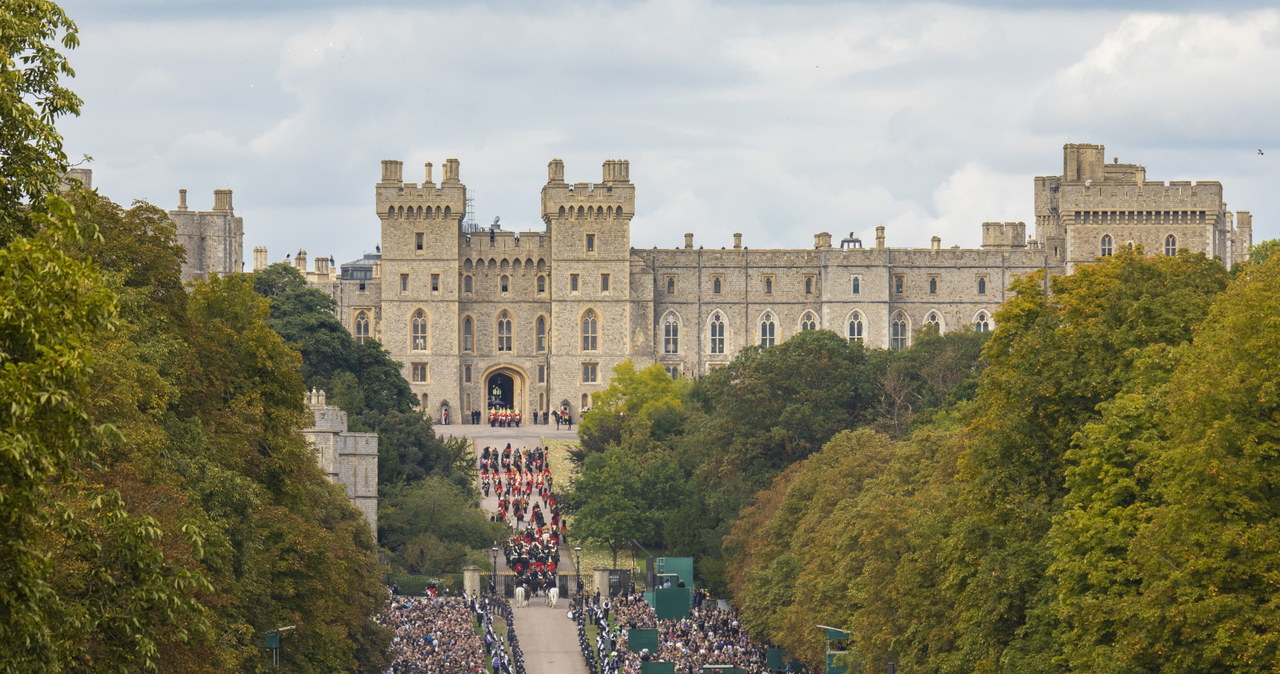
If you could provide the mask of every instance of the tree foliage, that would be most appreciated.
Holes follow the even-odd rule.
[[[61,137],[53,125],[60,116],[79,114],[80,100],[61,80],[75,74],[60,48],[70,50],[78,45],[77,27],[56,4],[48,0],[4,0],[0,18],[0,245],[15,236],[35,234],[39,224],[23,215],[23,207],[29,203],[42,204],[46,194],[55,192],[66,170],[66,159]]]
[[[725,541],[730,583],[750,630],[816,664],[822,658],[805,626],[822,623],[850,629],[854,661],[873,671],[895,661],[902,669],[925,672],[1089,672],[1270,670],[1280,664],[1273,626],[1277,511],[1272,499],[1277,432],[1275,326],[1279,262],[1267,258],[1244,265],[1229,286],[1227,270],[1202,256],[1121,255],[1049,282],[1032,276],[1014,285],[1017,294],[996,316],[998,327],[983,351],[986,367],[970,401],[964,384],[951,386],[950,404],[918,417],[900,440],[887,412],[872,427],[885,432],[837,436],[820,452],[792,465],[752,498]]]

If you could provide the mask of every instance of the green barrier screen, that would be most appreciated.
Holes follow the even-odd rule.
[[[630,629],[628,632],[628,650],[632,652],[639,652],[643,649],[647,649],[656,655],[658,651],[658,630],[654,629]]]
[[[675,664],[667,662],[644,662],[641,667],[641,674],[675,674]]]
[[[681,619],[688,615],[692,607],[692,592],[687,588],[672,588],[668,589],[658,589],[654,591],[653,607],[658,619]]]

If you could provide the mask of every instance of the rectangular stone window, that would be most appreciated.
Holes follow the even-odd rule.
[[[590,253],[595,251],[595,234],[586,234],[586,252]]]
[[[400,292],[404,293],[408,293],[409,279],[409,273],[400,273]]]
[[[773,294],[774,276],[768,275],[763,277],[764,294]]]
[[[546,365],[537,365],[537,382],[541,384],[546,382]]]
[[[979,276],[977,279],[977,293],[980,294],[985,295],[987,290],[987,278],[984,276]]]
[[[472,383],[472,365],[465,365],[463,375],[464,373],[464,383]]]
[[[861,276],[853,276],[851,280],[851,290],[854,295],[860,294],[861,284]]]
[[[673,379],[679,379],[680,375],[680,366],[666,366],[665,369],[668,375]]]
[[[428,383],[428,364],[424,363],[413,363],[411,366],[411,381],[414,383]]]
[[[939,276],[935,275],[931,275],[929,278],[929,294],[938,294]]]
[[[718,276],[714,276],[712,279],[712,294],[721,294],[723,286],[723,281],[722,277]]]
[[[582,383],[597,383],[598,379],[598,364],[594,363],[584,363],[582,367]]]
[[[440,274],[434,272],[431,276],[431,292],[440,292]]]
[[[419,232],[415,234],[415,245],[416,251],[421,252],[424,250],[424,233]]]
[[[806,276],[804,280],[805,294],[807,295],[811,295],[815,293],[816,285],[816,276]]]
[[[579,291],[579,275],[575,273],[569,275],[570,287],[570,291],[575,293]]]
[[[600,280],[600,289],[602,293],[606,293],[610,292],[610,273],[602,273]]]
[[[676,276],[667,276],[664,281],[666,290],[666,294],[671,295],[675,294],[676,290]]]
[[[900,294],[904,293],[905,280],[904,276],[898,275],[894,277],[894,291],[896,294]]]

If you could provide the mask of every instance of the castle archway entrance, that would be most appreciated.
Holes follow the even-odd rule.
[[[527,413],[527,379],[523,372],[512,366],[496,366],[485,373],[483,378],[487,409],[507,409]]]

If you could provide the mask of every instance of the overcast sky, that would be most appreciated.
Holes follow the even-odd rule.
[[[1273,2],[1217,2],[1206,12],[1191,2],[821,2],[670,0],[639,2],[371,2],[227,0],[64,0],[63,6],[80,27],[82,46],[71,54],[83,116],[61,123],[70,156],[91,155],[95,186],[120,204],[140,199],[174,209],[179,188],[188,188],[190,208],[208,210],[214,188],[233,188],[235,210],[245,221],[245,246],[267,245],[273,261],[301,248],[346,262],[373,248],[380,234],[372,197],[382,158],[404,160],[406,181],[422,180],[422,164],[457,157],[480,224],[500,215],[506,229],[540,229],[539,194],[550,158],[563,158],[568,182],[599,181],[605,159],[628,158],[638,197],[631,238],[635,247],[680,247],[685,231],[709,249],[730,245],[736,231],[750,248],[811,247],[816,231],[873,239],[875,225],[887,225],[890,246],[926,246],[934,234],[946,245],[977,246],[983,220],[1033,220],[1032,177],[1061,173],[1064,142],[1104,143],[1108,158],[1145,165],[1152,180],[1221,180],[1230,209],[1254,212],[1256,241],[1280,236],[1280,13]]]

